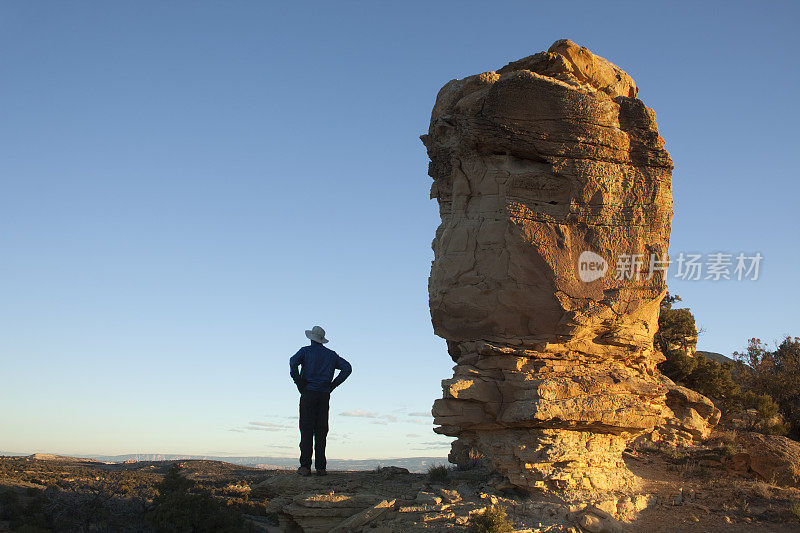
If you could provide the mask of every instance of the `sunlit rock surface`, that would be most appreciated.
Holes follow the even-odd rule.
[[[431,197],[439,201],[441,222],[432,245],[435,253],[429,283],[430,310],[435,333],[445,339],[455,365],[453,378],[443,381],[444,396],[432,408],[438,433],[458,437],[449,459],[460,463],[471,450],[482,453],[514,486],[545,489],[612,490],[634,482],[621,457],[627,442],[674,417],[665,401],[667,391],[655,367],[663,358],[653,347],[660,302],[665,293],[665,278],[650,258],[666,259],[672,214],[671,161],[656,127],[655,113],[638,99],[635,81],[615,65],[568,40],[560,40],[546,51],[511,63],[500,69],[448,82],[437,95],[428,134],[421,136],[430,157]],[[588,250],[606,261],[605,269],[580,272],[579,257]],[[636,266],[616,272],[619,257],[632,257]]]

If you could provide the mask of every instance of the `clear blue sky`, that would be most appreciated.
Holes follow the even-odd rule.
[[[0,400],[0,450],[16,452],[99,453],[153,452],[246,455],[296,455],[296,391],[288,376],[287,360],[306,340],[302,331],[317,323],[329,330],[330,346],[353,363],[354,375],[332,396],[330,456],[340,459],[445,454],[447,439],[433,435],[428,411],[452,365],[442,340],[433,335],[427,307],[427,279],[438,208],[428,198],[427,155],[417,136],[426,131],[436,92],[447,80],[498,68],[567,36],[621,66],[639,82],[641,99],[658,113],[660,131],[675,162],[672,252],[758,251],[765,257],[758,282],[669,282],[705,328],[700,347],[729,354],[753,335],[770,341],[787,334],[798,335],[798,196],[798,6],[790,2],[609,3],[459,2],[71,2],[7,1],[0,4]]]

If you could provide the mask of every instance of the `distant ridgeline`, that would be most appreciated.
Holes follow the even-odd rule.
[[[708,359],[715,361],[721,364],[728,362],[731,363],[735,363],[734,359],[731,358],[719,353],[707,351],[697,350],[696,353],[702,355]]]
[[[185,460],[197,460],[220,461],[244,466],[267,469],[288,469],[297,467],[297,457],[263,457],[259,456],[239,457],[167,454],[127,454],[125,455],[81,455],[69,457],[112,463],[120,463],[129,461],[146,462]],[[430,466],[447,463],[446,458],[442,457],[423,457],[380,459],[348,460],[342,459],[328,459],[328,469],[333,470],[363,471],[388,466],[398,466],[417,473],[427,471]],[[47,454],[34,454],[38,459],[47,460],[55,460],[67,458],[66,456]],[[27,456],[31,454],[0,452],[0,456]]]

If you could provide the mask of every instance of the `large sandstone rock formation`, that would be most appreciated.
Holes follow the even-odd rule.
[[[672,162],[658,133],[654,113],[638,99],[634,80],[615,65],[566,39],[545,51],[511,63],[500,69],[448,82],[439,92],[432,113],[429,134],[421,136],[430,156],[431,196],[439,201],[441,220],[433,245],[435,256],[429,282],[430,307],[435,333],[447,340],[448,350],[456,364],[453,378],[443,381],[444,397],[435,402],[433,412],[438,433],[458,437],[450,454],[453,462],[475,448],[515,485],[523,487],[604,490],[628,486],[632,478],[621,457],[628,441],[674,417],[665,402],[666,390],[655,367],[662,357],[653,347],[660,302],[666,292],[663,273],[649,268],[651,253],[660,259],[667,253],[672,212],[671,183]],[[600,255],[608,265],[579,276],[579,257],[587,251]],[[636,255],[641,277],[630,268],[617,277],[617,260],[624,254]]]

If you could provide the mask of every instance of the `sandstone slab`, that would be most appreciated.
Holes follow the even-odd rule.
[[[748,449],[744,460],[751,471],[767,482],[800,488],[800,443],[782,436],[772,435],[764,435],[756,433],[740,433],[736,438]]]

